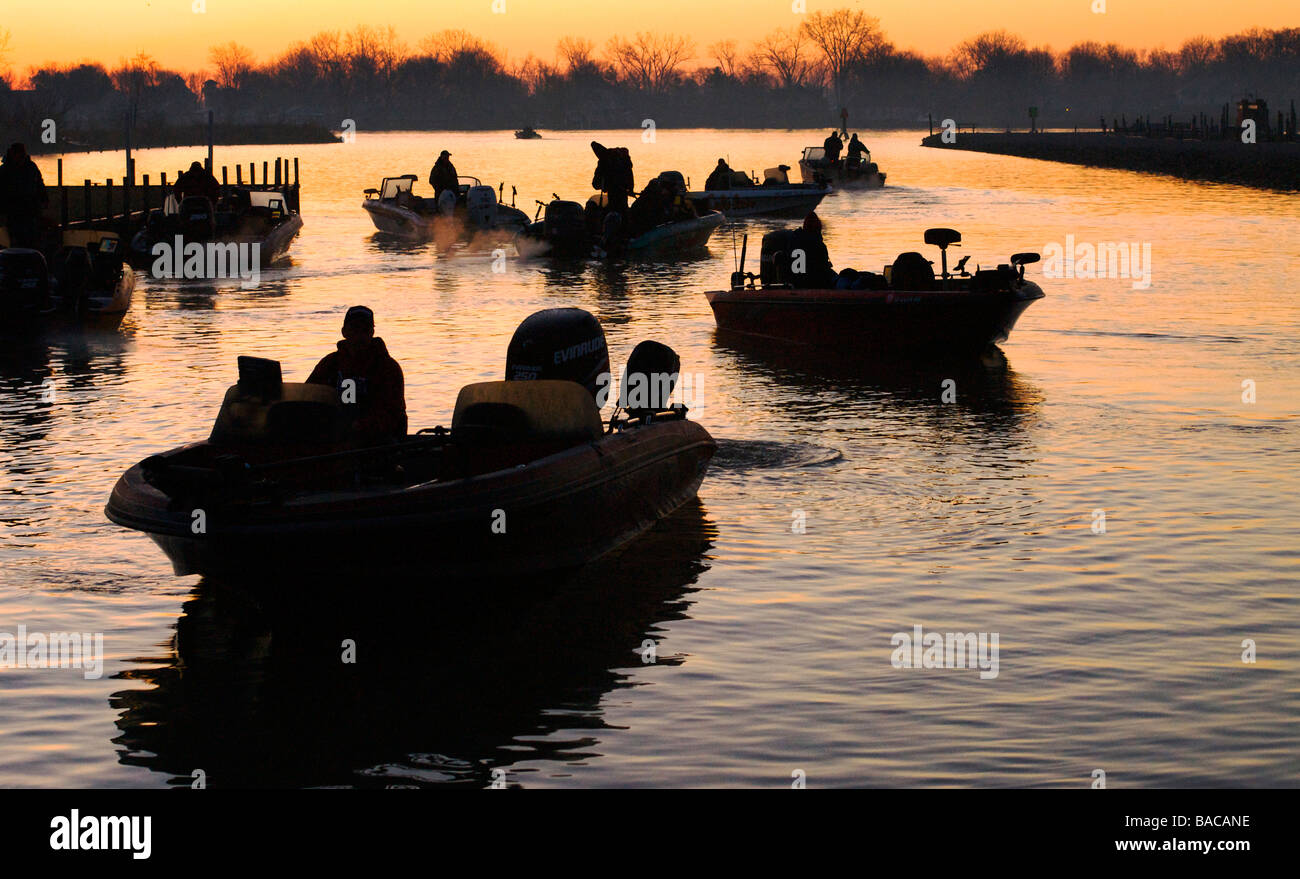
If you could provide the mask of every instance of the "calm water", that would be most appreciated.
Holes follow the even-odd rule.
[[[1109,786],[1288,785],[1300,783],[1300,563],[1296,524],[1300,519],[1300,314],[1292,288],[1299,204],[1294,196],[1002,157],[923,151],[909,132],[867,137],[891,184],[883,192],[833,195],[820,210],[835,265],[878,269],[936,224],[960,228],[973,265],[1062,241],[1150,243],[1153,285],[1140,291],[1127,280],[1050,280],[997,359],[963,368],[847,368],[719,341],[702,291],[724,284],[732,267],[731,235],[718,234],[707,259],[636,267],[557,267],[513,258],[496,274],[489,254],[445,254],[377,239],[358,203],[383,174],[426,173],[438,149],[450,149],[461,173],[518,186],[519,201],[586,194],[593,160],[582,133],[518,142],[508,134],[359,134],[355,144],[280,148],[303,161],[305,226],[289,266],[266,273],[256,290],[148,281],[119,333],[68,336],[4,357],[0,382],[0,630],[103,632],[105,677],[87,681],[78,670],[0,669],[0,784],[8,786],[168,786],[202,768],[213,785],[488,785],[501,768],[508,783],[529,786],[784,786],[802,769],[810,786],[1088,786],[1101,768]],[[696,416],[720,441],[697,505],[575,581],[515,595],[358,575],[280,601],[175,576],[145,536],[109,525],[101,510],[115,477],[145,455],[206,435],[239,353],[275,357],[298,379],[334,344],[343,308],[360,301],[375,307],[380,333],[405,368],[412,427],[445,423],[460,385],[499,376],[514,325],[540,307],[581,305],[602,319],[617,363],[644,337],[671,342],[697,380]],[[676,167],[700,182],[721,154],[739,169],[790,163],[823,132],[660,132],[654,145],[632,132],[596,135],[631,148],[638,177]],[[999,676],[983,681],[976,670],[894,669],[890,636],[913,629],[1000,634]],[[69,178],[120,176],[120,154],[69,156]],[[183,168],[198,150],[141,152],[140,173]],[[273,148],[220,149],[217,164],[273,158]],[[337,645],[357,639],[358,664],[342,666]],[[1256,642],[1257,662],[1242,663],[1243,639]],[[956,381],[956,403],[941,401],[943,380]],[[1243,380],[1254,381],[1256,402],[1243,403]],[[1105,510],[1105,533],[1093,533],[1094,511]],[[657,640],[656,663],[637,652]]]

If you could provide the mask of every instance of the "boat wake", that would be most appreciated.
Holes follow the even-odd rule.
[[[839,462],[844,457],[839,450],[810,443],[719,439],[717,450],[710,464],[711,472],[744,473],[755,470],[782,470],[826,466]]]

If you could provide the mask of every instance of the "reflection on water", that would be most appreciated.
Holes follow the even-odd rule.
[[[379,786],[454,783],[485,786],[518,761],[541,759],[563,764],[599,760],[605,721],[600,703],[614,689],[633,685],[644,655],[663,667],[681,664],[659,626],[685,617],[718,531],[695,501],[620,554],[559,582],[438,584],[369,584],[361,595],[353,582],[311,583],[270,596],[247,584],[200,583],[178,621],[172,649],[148,668],[126,673],[132,687],[113,694],[123,762],[167,774],[172,784],[189,785],[194,769],[202,769],[212,787],[334,785]],[[341,662],[345,638],[356,644],[356,664]],[[656,641],[653,656],[645,652],[646,641]]]
[[[447,778],[482,784],[493,766],[526,786],[711,785],[788,786],[792,769],[805,769],[810,785],[1088,785],[1102,767],[1111,786],[1296,784],[1300,779],[1300,598],[1300,352],[1300,313],[1286,284],[1300,204],[1293,196],[1123,172],[920,148],[916,132],[874,132],[867,142],[891,181],[879,192],[832,194],[819,207],[833,264],[874,270],[922,244],[926,227],[956,227],[974,264],[1066,240],[1151,242],[1153,286],[1135,291],[1127,280],[1051,280],[995,358],[983,362],[861,363],[812,352],[774,350],[719,335],[703,292],[726,285],[745,229],[752,272],[764,230],[794,223],[750,223],[714,234],[709,255],[681,262],[560,262],[380,239],[360,205],[363,190],[391,173],[424,173],[440,148],[467,157],[474,174],[519,185],[519,198],[586,198],[592,171],[588,132],[520,143],[508,132],[372,133],[349,145],[310,145],[283,151],[302,158],[305,227],[287,263],[263,271],[258,289],[144,279],[120,331],[0,345],[0,630],[104,632],[108,677],[94,682],[53,670],[1,669],[0,785],[163,785],[202,767],[214,784],[370,784]],[[147,537],[109,525],[102,508],[114,479],[145,456],[206,435],[242,354],[279,359],[288,380],[302,379],[337,340],[343,310],[361,301],[374,307],[378,331],[403,367],[412,427],[446,424],[463,384],[499,378],[514,327],[536,309],[575,305],[604,322],[615,375],[641,339],[670,343],[693,381],[691,415],[720,441],[700,495],[709,515],[685,536],[669,531],[601,568],[589,590],[453,613],[433,582],[383,600],[368,580],[349,595],[267,607],[262,598],[176,576]],[[723,154],[740,168],[787,163],[826,132],[660,131],[655,145],[633,131],[599,136],[631,147],[638,180],[674,167],[700,180]],[[894,670],[889,636],[921,623],[928,630],[1000,632],[1000,677]],[[120,153],[67,156],[74,180],[121,174]],[[141,150],[139,170],[187,166],[193,149]],[[222,147],[217,163],[261,161],[270,147]],[[663,640],[660,663],[644,666],[633,652],[648,631]],[[337,642],[360,631],[358,666],[340,668]],[[1258,644],[1258,663],[1240,661],[1245,638]],[[54,379],[55,402],[39,399],[44,380]]]

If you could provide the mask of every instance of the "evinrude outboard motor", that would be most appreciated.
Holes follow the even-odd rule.
[[[595,397],[609,382],[610,366],[605,336],[598,320],[586,310],[571,307],[546,309],[532,314],[521,323],[515,332],[508,347],[505,377],[507,381],[528,380],[568,380],[582,385]]]
[[[213,239],[215,232],[215,215],[211,201],[204,196],[188,196],[181,201],[178,212],[180,217],[179,232],[188,241],[207,241]]]
[[[0,249],[0,312],[9,315],[19,315],[37,313],[46,306],[49,293],[49,274],[44,256],[38,250],[22,248]]]
[[[490,229],[496,227],[498,208],[495,190],[491,186],[483,185],[469,187],[466,197],[466,205],[470,224],[481,229]]]
[[[669,408],[669,402],[680,375],[680,358],[671,347],[652,340],[645,340],[637,345],[630,356],[620,385],[619,406],[628,412],[630,416],[660,411]]]

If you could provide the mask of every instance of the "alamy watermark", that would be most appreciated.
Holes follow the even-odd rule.
[[[0,631],[0,668],[81,668],[85,679],[100,679],[103,671],[103,633],[28,633],[26,626],[19,624],[16,634]]]
[[[1152,283],[1151,268],[1152,247],[1150,242],[1110,242],[1095,244],[1084,242],[1076,244],[1073,234],[1067,234],[1063,245],[1053,241],[1043,246],[1042,277],[1050,279],[1132,279],[1132,289],[1149,289]]]
[[[999,633],[952,633],[924,632],[922,625],[916,624],[911,633],[903,632],[895,633],[890,639],[895,648],[891,655],[891,663],[895,669],[912,668],[980,669],[980,679],[995,679],[999,672]]]
[[[210,280],[239,279],[244,290],[256,287],[260,280],[261,246],[259,242],[186,242],[178,234],[172,243],[161,241],[152,245],[151,254],[155,259],[151,267],[152,277],[162,279]]]

